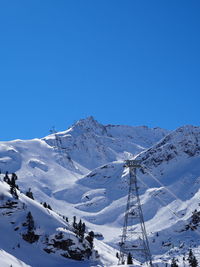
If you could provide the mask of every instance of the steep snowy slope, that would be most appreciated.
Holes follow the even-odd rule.
[[[200,228],[197,226],[194,230],[193,219],[195,210],[199,211],[200,197],[200,127],[186,126],[180,128],[166,136],[162,141],[138,155],[136,159],[141,160],[144,168],[138,172],[139,185],[143,210],[150,241],[150,245],[155,258],[166,253],[166,258],[172,257],[171,254],[177,255],[177,251],[183,254],[187,252],[190,246],[200,246]],[[119,243],[119,237],[123,223],[123,213],[125,210],[128,180],[127,171],[123,169],[123,163],[116,162],[101,166],[77,181],[71,194],[78,188],[82,189],[74,204],[75,208],[80,210],[83,218],[93,224],[96,230],[103,233],[105,241],[113,245]],[[66,201],[70,201],[65,194]]]
[[[16,140],[9,142],[0,142],[0,169],[2,173],[9,172],[18,172],[20,189],[27,190],[30,186],[39,202],[45,200],[56,209],[60,211],[74,209],[71,204],[66,208],[65,202],[61,201],[66,199],[65,195],[67,194],[68,200],[72,203],[76,201],[76,197],[85,188],[79,187],[76,193],[71,194],[72,190],[76,185],[75,181],[91,171],[95,167],[112,161],[118,159],[132,157],[136,152],[144,150],[144,146],[150,145],[159,140],[168,132],[161,129],[152,129],[145,127],[115,126],[104,126],[100,124],[91,117],[79,121],[66,131],[61,133],[50,135],[42,140],[38,139],[24,141],[22,140]],[[59,148],[56,146],[59,141]]]
[[[156,128],[152,129],[145,126],[137,127],[123,126],[109,125],[105,126],[97,122],[93,117],[91,117],[79,121],[66,131],[57,134],[60,143],[65,152],[68,156],[68,159],[72,159],[81,165],[91,170],[103,164],[117,160],[130,158],[134,153],[134,155],[151,146],[164,137],[168,132],[167,130]],[[51,135],[43,139],[50,145],[55,145],[55,135]]]
[[[8,267],[12,266],[19,267],[29,267],[31,266],[24,263],[15,257],[1,249],[0,250],[0,266],[3,267]]]
[[[0,260],[1,266],[28,266],[24,262],[34,267],[59,266],[105,266],[105,262],[109,264],[112,263],[112,258],[106,253],[100,258],[97,249],[98,247],[101,255],[102,251],[102,247],[113,254],[115,253],[113,249],[105,245],[101,244],[103,242],[95,240],[95,245],[91,233],[87,228],[83,230],[83,223],[65,217],[60,215],[38,203],[34,200],[22,194],[17,189],[16,194],[10,194],[10,185],[4,182],[0,181],[0,246],[3,250],[0,251],[1,258]]]
[[[197,249],[200,244],[200,233],[198,217],[200,198],[199,186],[200,182],[200,127],[184,126],[172,132],[165,131],[159,128],[151,129],[143,126],[139,127],[104,125],[99,124],[91,117],[76,123],[66,131],[48,136],[42,139],[26,140],[28,141],[17,140],[9,142],[0,143],[0,164],[1,172],[16,172],[19,178],[18,183],[23,192],[27,191],[30,186],[35,198],[39,202],[46,202],[52,206],[54,210],[71,218],[75,215],[84,220],[90,229],[103,235],[98,234],[99,240],[95,241],[103,266],[109,266],[116,264],[115,251],[112,247],[118,249],[127,197],[128,187],[128,170],[124,168],[124,159],[136,158],[140,160],[144,168],[138,171],[139,189],[143,211],[150,243],[150,247],[157,262],[161,261],[159,257],[168,261],[174,256],[180,255],[180,262],[183,254],[188,252],[189,247],[198,247],[193,251],[200,261]],[[29,265],[29,262],[8,250],[4,248],[5,252],[9,252]]]

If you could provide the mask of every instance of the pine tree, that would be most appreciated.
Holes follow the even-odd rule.
[[[47,207],[48,209],[52,210],[51,206],[48,204]]]
[[[127,264],[130,265],[128,264],[133,264],[133,262],[132,257],[130,252],[129,252],[127,260]]]
[[[82,229],[81,230],[84,236],[85,232],[86,227],[84,222],[82,225]]]
[[[189,265],[189,266],[193,267],[197,267],[198,266],[198,262],[191,249],[189,251],[189,255],[187,261],[188,259]]]
[[[81,238],[82,236],[82,223],[81,218],[77,226],[78,230],[77,228],[78,232],[78,234]]]
[[[18,199],[18,197],[16,189],[19,189],[18,185],[16,185],[17,175],[14,173],[12,173],[11,181],[9,178],[7,172],[5,178],[4,176],[5,180],[6,181],[7,181],[10,186],[10,192],[13,196],[14,197],[17,199]]]
[[[39,235],[35,234],[34,229],[35,229],[35,225],[33,217],[31,213],[32,212],[28,212],[27,216],[27,220],[24,226],[27,226],[27,233],[22,234],[23,239],[28,242],[30,243],[34,243],[34,242],[38,241],[39,237]]]
[[[10,184],[10,179],[8,175],[8,173],[7,171],[3,179],[6,183]]]
[[[88,237],[87,235],[85,239],[90,243],[90,247],[93,248],[94,232],[92,231],[88,233]]]
[[[28,232],[32,232],[34,229],[34,222],[33,217],[31,213],[32,212],[28,212],[27,216],[26,219],[27,217],[27,222]]]
[[[73,226],[75,230],[77,228],[76,217],[77,216],[73,216]]]
[[[10,184],[10,192],[13,196],[14,197],[17,199],[18,199],[18,195],[16,189],[16,187],[14,185]]]
[[[81,218],[77,226],[78,233],[77,233],[82,240],[84,238],[85,230],[85,223],[82,223]]]
[[[173,258],[171,263],[171,267],[178,267],[177,260],[174,258]]]
[[[18,178],[16,174],[14,173],[12,173],[11,182],[10,182],[12,186],[13,184],[13,187],[17,187],[15,188],[19,189],[18,186],[17,184],[16,186],[16,181]]]
[[[26,196],[34,200],[33,193],[31,192],[31,188],[28,189],[30,190],[26,192]]]

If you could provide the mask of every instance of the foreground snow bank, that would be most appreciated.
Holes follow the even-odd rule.
[[[18,259],[10,254],[1,249],[0,250],[0,266],[3,267],[8,267],[12,266],[17,267],[30,267],[30,265],[28,265]]]

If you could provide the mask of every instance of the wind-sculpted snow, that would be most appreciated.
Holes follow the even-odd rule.
[[[142,147],[147,148],[155,144],[169,133],[169,131],[156,127],[158,128],[149,128],[146,126],[141,126],[135,127],[120,125],[105,125],[108,135],[110,135],[119,138],[125,139],[130,142],[135,142],[133,143],[138,144]]]
[[[14,172],[15,172],[20,169],[22,163],[22,159],[20,154],[14,147],[10,145],[0,143],[0,171],[4,173],[7,171],[11,173]]]
[[[14,154],[13,161],[9,168],[4,168],[2,172],[11,172],[16,171],[19,178],[18,183],[23,192],[27,191],[31,186],[35,199],[39,202],[47,202],[56,211],[67,216],[81,218],[88,225],[89,229],[102,234],[102,244],[97,239],[101,260],[101,266],[111,266],[118,263],[115,257],[116,250],[107,245],[118,249],[126,205],[129,179],[128,169],[124,167],[124,159],[140,159],[143,168],[137,171],[138,185],[145,222],[152,252],[157,263],[162,266],[160,257],[169,263],[172,257],[178,257],[181,267],[183,253],[187,253],[190,246],[199,248],[200,232],[200,218],[195,225],[194,213],[196,209],[198,216],[200,201],[200,127],[184,126],[172,132],[157,128],[151,129],[145,126],[135,127],[115,125],[101,125],[91,117],[79,121],[66,131],[57,133],[61,147],[57,148],[55,134],[50,135],[42,139],[26,140],[16,140],[11,142],[1,143],[2,161]],[[58,224],[51,233],[51,217],[46,217],[44,229],[49,228],[49,235],[54,235],[57,228],[62,227]],[[56,266],[54,260],[50,266]],[[194,247],[195,256],[199,257]],[[0,198],[4,190],[0,190]],[[37,213],[39,217],[45,217],[41,214]],[[14,255],[11,250],[6,251]],[[90,266],[85,263],[81,266]],[[50,212],[49,216],[55,216]],[[138,226],[134,224],[136,231]],[[72,264],[68,266],[80,266]],[[48,257],[46,251],[44,256]],[[24,259],[25,263],[30,263]]]
[[[170,258],[168,251],[172,256],[176,254],[180,244],[184,241],[184,247],[181,253],[185,253],[190,245],[195,243],[199,245],[197,241],[198,233],[196,233],[190,238],[186,238],[190,234],[186,231],[180,235],[176,232],[180,230],[179,224],[183,227],[187,224],[187,220],[192,216],[192,212],[198,207],[200,176],[200,159],[198,149],[200,128],[196,127],[187,126],[179,129],[170,134],[151,148],[141,153],[136,159],[142,160],[144,169],[138,172],[139,190],[141,197],[141,201],[147,228],[149,235],[152,248],[154,254],[166,254],[166,258]],[[96,169],[77,181],[74,190],[79,187],[84,189],[78,198],[78,203],[75,204],[75,208],[85,212],[82,216],[94,225],[96,229],[102,232],[106,241],[110,243],[116,242],[116,236],[120,234],[120,229],[123,224],[123,214],[125,210],[126,202],[126,196],[128,189],[128,180],[127,172],[123,170],[123,163],[116,162],[104,165]],[[112,235],[107,229],[108,224],[116,234]],[[158,251],[158,243],[161,248]],[[159,237],[156,236],[159,231]],[[171,155],[173,150],[173,158]],[[169,242],[169,235],[171,241]]]
[[[2,257],[0,260],[1,266],[21,266],[44,267],[48,266],[52,267],[61,266],[59,267],[84,266],[103,266],[96,249],[101,245],[101,241],[96,241],[95,246],[91,243],[91,239],[88,239],[90,233],[87,228],[87,225],[83,233],[80,235],[78,231],[80,222],[74,222],[71,218],[58,214],[50,209],[27,197],[18,190],[17,191],[18,199],[10,194],[9,185],[6,183],[1,181],[3,177],[0,177],[0,233],[1,237],[0,242],[0,247],[4,250],[0,250],[0,254]],[[104,255],[104,260],[109,261],[108,255]],[[110,246],[110,251],[114,251]],[[76,263],[76,260],[82,263]],[[24,264],[25,261],[29,265]],[[12,254],[13,256],[9,255],[8,253]],[[29,220],[28,218],[33,218]]]
[[[28,163],[30,167],[34,168],[38,168],[46,172],[48,171],[48,166],[43,162],[37,159],[30,159]]]

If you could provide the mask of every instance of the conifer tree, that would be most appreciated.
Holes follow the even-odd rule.
[[[187,261],[188,259],[189,265],[189,266],[193,267],[197,267],[198,266],[198,262],[192,251],[192,249],[189,250],[189,255]]]
[[[174,258],[173,258],[171,263],[171,267],[178,267],[177,260]]]
[[[77,228],[76,217],[77,216],[73,216],[73,226],[75,230]]]
[[[27,216],[26,219],[27,217],[27,222],[28,232],[32,232],[34,229],[34,222],[33,217],[31,213],[32,212],[28,212]]]
[[[4,178],[3,179],[6,183],[10,184],[10,179],[8,175],[8,172],[6,172]]]
[[[48,204],[47,207],[48,209],[52,210],[51,206]]]
[[[77,228],[78,232],[78,235],[81,236],[82,236],[82,223],[81,218],[77,226],[78,230]]]
[[[90,243],[90,247],[93,248],[94,232],[92,231],[88,233],[88,236],[86,236],[86,240]]]
[[[18,197],[16,189],[19,189],[18,185],[16,185],[17,175],[14,173],[12,173],[12,175],[11,179],[9,178],[8,173],[7,171],[4,178],[5,183],[6,181],[10,186],[10,192],[13,196],[14,197],[17,199],[18,199]]]
[[[132,257],[130,252],[129,252],[127,260],[127,264],[130,265],[128,264],[133,264],[133,262]]]
[[[82,223],[81,227],[80,231],[81,229],[80,234],[81,238],[83,239],[84,238],[85,230],[86,226],[85,228],[85,223]]]
[[[12,184],[10,184],[10,192],[13,196],[14,197],[17,199],[18,199],[18,195],[16,189],[16,187]]]
[[[18,186],[17,184],[16,186],[16,181],[18,178],[16,174],[14,173],[12,173],[11,181],[10,184],[14,187],[18,189],[19,189]]]
[[[27,219],[27,220],[24,226],[27,226],[27,233],[22,234],[23,239],[28,242],[30,243],[34,243],[34,242],[38,241],[39,237],[39,235],[35,234],[34,229],[35,229],[35,225],[33,217],[31,213],[32,212],[28,212],[26,219]]]
[[[30,190],[26,192],[26,196],[34,200],[33,193],[31,192],[31,188],[28,189]]]

